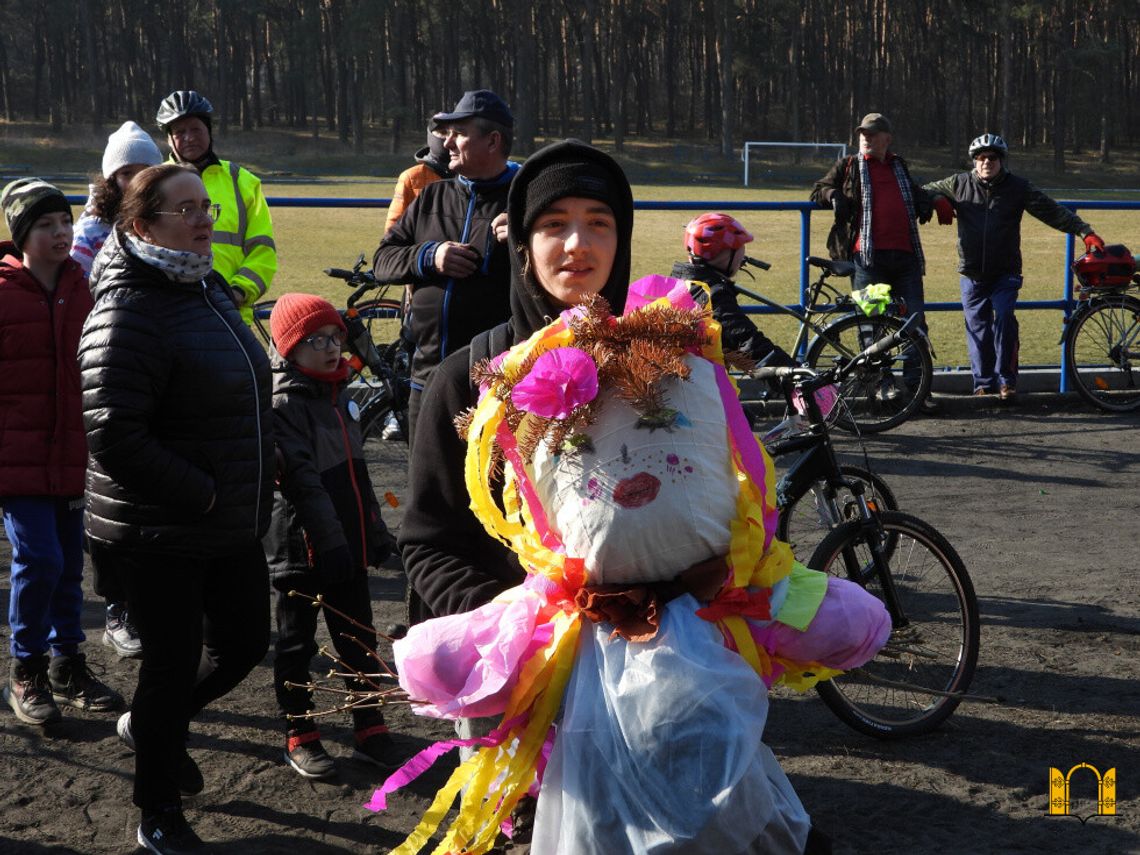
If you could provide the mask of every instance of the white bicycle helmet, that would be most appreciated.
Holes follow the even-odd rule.
[[[1001,136],[996,134],[984,133],[973,140],[970,144],[968,152],[971,160],[979,153],[986,150],[995,151],[1004,159],[1008,153],[1008,146],[1005,140]]]

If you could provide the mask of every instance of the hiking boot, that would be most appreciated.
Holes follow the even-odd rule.
[[[103,645],[114,650],[117,655],[122,658],[137,658],[142,656],[142,644],[134,627],[131,623],[126,608],[118,604],[111,604],[107,605],[105,628],[102,640]]]
[[[1002,384],[999,393],[999,398],[1001,401],[1012,402],[1016,397],[1016,390],[1014,386],[1006,384]]]
[[[44,654],[20,659],[12,659],[10,665],[10,676],[8,684],[3,688],[3,695],[5,700],[20,720],[27,723],[41,726],[58,722],[63,718],[53,699],[48,672],[48,660]]]
[[[204,788],[204,778],[198,766],[191,756],[184,750],[175,776],[177,785],[181,793],[185,795],[198,795]],[[128,711],[119,717],[116,726],[116,732],[124,746],[133,752],[137,749],[131,728],[131,713]]]
[[[165,810],[144,814],[137,833],[137,842],[148,851],[162,855],[180,855],[180,853],[201,852],[205,851],[205,845],[188,824],[180,808],[171,808]]]
[[[51,661],[49,675],[53,698],[57,703],[95,712],[107,712],[121,709],[124,704],[122,696],[104,684],[95,676],[86,662],[85,655],[79,654],[54,656]]]
[[[394,770],[402,764],[405,758],[390,736],[386,724],[375,724],[371,726],[356,730],[354,734],[355,748],[353,755],[354,759],[371,764],[386,770]]]
[[[301,776],[312,779],[324,779],[333,776],[336,772],[335,762],[321,744],[319,731],[315,728],[307,731],[298,731],[290,730],[287,735],[287,740],[284,758],[288,765]]]
[[[990,389],[985,387],[981,387],[974,390],[975,391],[971,394],[975,397],[984,397],[988,396],[992,393]]]

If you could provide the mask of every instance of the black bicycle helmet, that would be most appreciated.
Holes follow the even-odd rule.
[[[983,151],[995,151],[1004,159],[1008,153],[1008,146],[1005,140],[1001,136],[996,134],[984,133],[973,140],[970,145],[968,150],[971,160],[979,153]]]
[[[177,90],[168,95],[160,104],[156,117],[156,122],[163,133],[169,133],[169,127],[174,121],[187,116],[198,116],[212,131],[211,122],[211,117],[213,110],[211,103],[203,96],[194,90]]]

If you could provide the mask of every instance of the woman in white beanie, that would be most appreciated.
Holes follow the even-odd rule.
[[[110,233],[126,190],[134,176],[145,168],[162,163],[161,153],[149,135],[133,121],[127,121],[110,136],[103,156],[101,173],[90,186],[90,194],[82,216],[75,225],[70,256],[82,266],[85,277],[90,275],[92,263]],[[136,658],[141,656],[141,643],[128,615],[124,594],[107,557],[98,546],[90,547],[96,592],[106,598],[106,613],[103,643],[122,657]]]
[[[144,169],[162,163],[162,155],[151,137],[134,121],[127,121],[110,136],[103,156],[101,173],[89,187],[90,194],[82,216],[75,225],[71,255],[83,268],[85,274],[89,275],[92,263],[110,231],[126,189],[135,175]]]

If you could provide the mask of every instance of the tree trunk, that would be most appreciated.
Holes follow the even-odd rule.
[[[733,33],[735,28],[734,15],[735,9],[733,0],[720,0],[720,8],[717,17],[717,55],[720,79],[720,148],[722,156],[730,158],[734,155],[733,90]]]
[[[512,3],[512,19],[519,23],[519,38],[516,44],[516,92],[513,107],[515,119],[515,147],[519,155],[529,155],[534,151],[540,107],[539,88],[539,77],[537,65],[537,36],[535,20],[535,11],[530,0]]]

